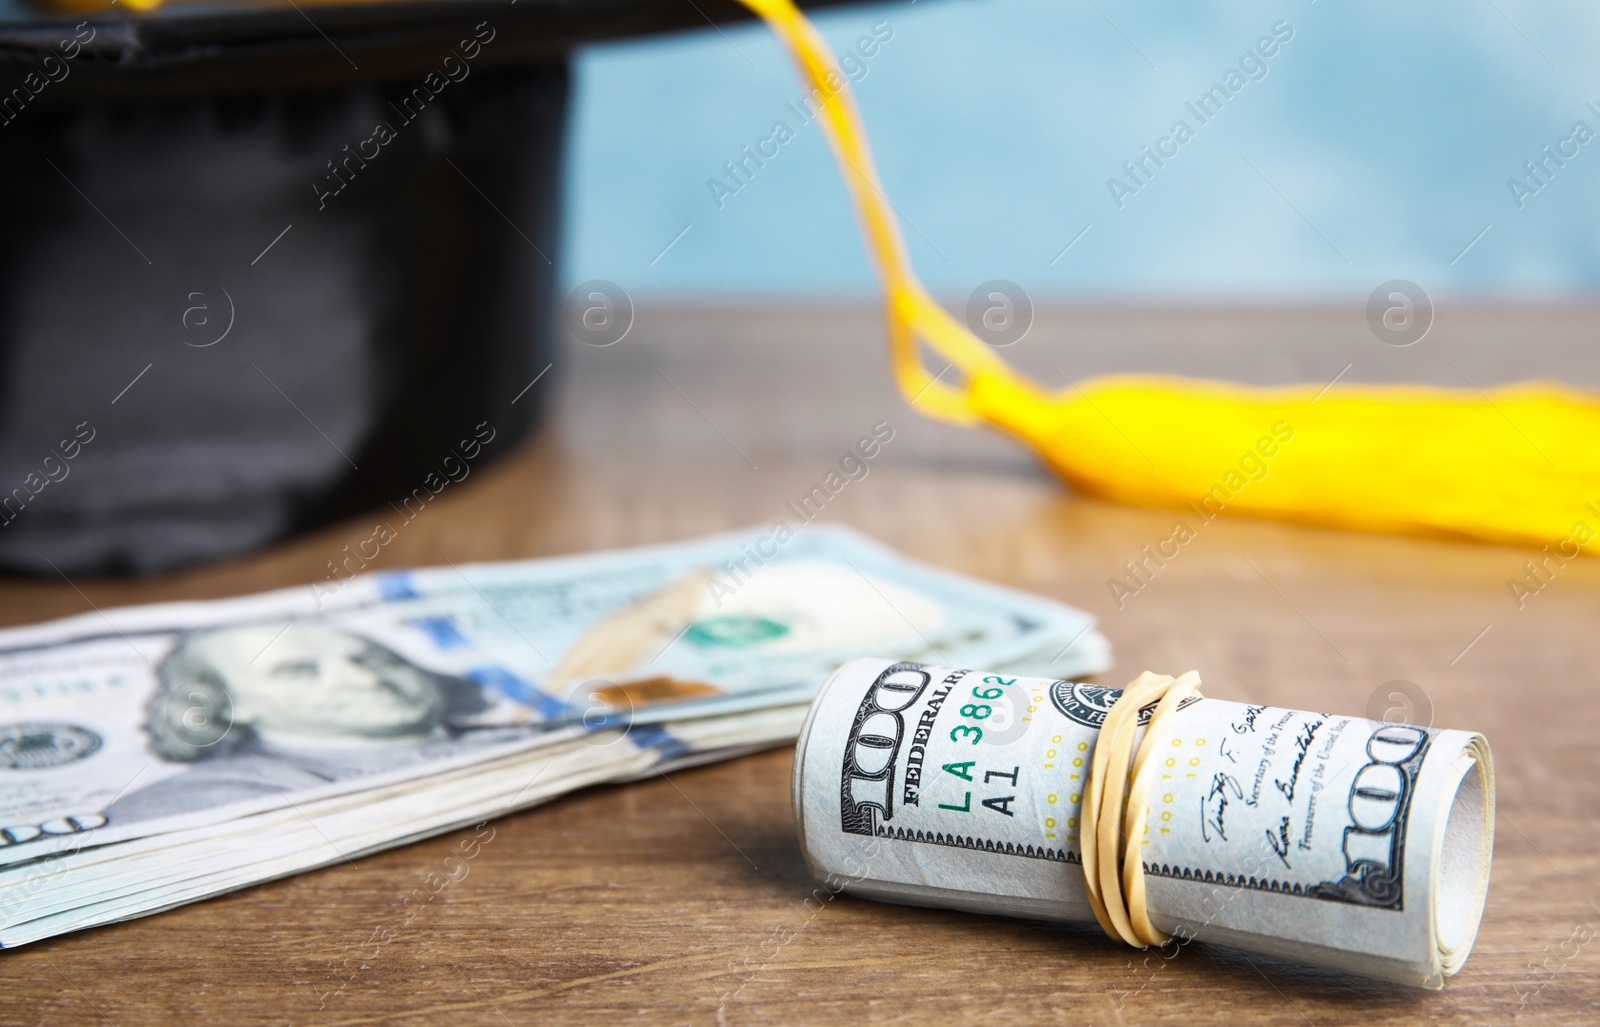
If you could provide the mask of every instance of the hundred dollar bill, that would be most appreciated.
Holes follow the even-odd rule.
[[[1159,745],[1158,776],[1149,794],[1150,816],[1140,846],[1150,919],[1178,945],[1197,938],[1303,963],[1434,988],[1463,965],[1475,938],[1486,895],[1493,837],[1494,779],[1488,744],[1477,734],[1194,697],[1184,703]],[[1121,691],[1096,685],[881,659],[859,659],[842,666],[821,689],[800,735],[792,783],[801,844],[813,874],[848,891],[882,900],[1057,921],[1093,922],[1083,878],[1078,820],[1084,783],[1102,721]]]
[[[355,858],[360,855],[459,828],[549,800],[585,785],[643,775],[679,765],[673,757],[627,745],[625,731],[610,729],[583,738],[390,787],[303,803],[294,807],[35,860],[0,870],[0,948],[14,947],[54,935],[141,916],[264,881]],[[680,745],[706,759],[730,756],[751,746],[792,738],[807,710],[803,705],[673,722]],[[731,749],[716,747],[730,741],[740,743]]]
[[[1104,667],[1108,648],[1089,616],[1064,605],[918,565],[859,535],[835,527],[775,528],[683,543],[554,559],[356,575],[239,599],[133,607],[0,632],[0,865],[172,831],[441,774],[627,724],[627,744],[683,758],[668,722],[808,702],[818,682],[841,661],[875,649],[917,659],[969,659],[1006,667],[1057,646],[1069,674]]]

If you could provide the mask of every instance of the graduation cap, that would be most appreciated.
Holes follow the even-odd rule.
[[[529,387],[552,363],[562,156],[572,49],[580,43],[697,27],[750,15],[732,0],[460,0],[328,4],[311,0],[212,3],[64,0],[33,6],[0,0],[0,544],[0,567],[27,572],[81,574],[158,571],[245,552],[298,531],[409,498],[408,510],[510,448],[532,428],[551,380]]]
[[[1,1],[0,90],[0,233],[0,567],[49,572],[155,571],[233,553],[389,500],[402,520],[529,431],[551,345],[557,187],[570,47],[583,40],[649,33],[743,15],[731,0],[512,0],[322,6],[314,0],[202,5],[171,3],[141,15],[77,10],[103,0],[46,0],[59,8],[24,9]],[[1050,393],[1029,382],[930,297],[911,268],[838,64],[789,0],[746,0],[782,38],[817,98],[885,289],[891,359],[901,392],[924,413],[958,424],[987,424],[1031,446],[1070,483],[1118,500],[1179,507],[1210,494],[1236,512],[1349,527],[1531,543],[1560,539],[1563,553],[1600,546],[1586,520],[1599,476],[1600,396],[1534,382],[1495,391],[1339,386],[1263,389],[1169,378],[1106,378]],[[1128,459],[1108,411],[1147,430],[1142,462]],[[918,341],[961,369],[954,383],[926,373]],[[1263,461],[1293,435],[1295,456],[1266,475]],[[1238,457],[1238,441],[1265,427],[1257,456]],[[1408,318],[1394,344],[1417,342]],[[125,8],[161,0],[105,0]]]

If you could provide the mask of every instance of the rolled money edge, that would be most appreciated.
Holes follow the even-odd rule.
[[[1302,795],[1309,781],[1312,805],[1329,787],[1348,790],[1341,824],[1325,800],[1316,856],[1342,855],[1344,874],[1306,884],[1257,877],[1260,861],[1196,874],[1146,858],[1150,916],[1181,945],[1197,938],[1290,961],[1436,989],[1463,965],[1473,944],[1486,900],[1494,825],[1494,778],[1489,746],[1483,735],[1205,699],[1195,719],[1293,725],[1311,736],[1290,773],[1274,776],[1269,765],[1293,735],[1266,747],[1267,779]],[[1022,757],[1041,755],[1066,724],[1091,752],[1099,729],[1067,722],[1062,705],[1114,691],[1067,682],[861,658],[839,667],[820,689],[799,735],[791,785],[798,836],[809,871],[831,889],[883,901],[1060,922],[1091,923],[1076,846],[1039,830],[1014,832],[1010,838],[941,832],[942,821],[928,822],[927,806],[902,806],[893,797],[914,798],[906,777],[925,791],[930,774],[939,775],[939,734],[962,726],[925,696],[954,695],[945,685],[959,685],[965,703],[1018,685],[1028,696],[1011,711],[1043,722],[1030,744],[1016,722],[995,732],[1006,766],[985,771],[1012,785]],[[875,748],[891,754],[872,770],[887,772],[882,806],[851,802],[848,792],[871,776],[844,765],[842,724],[859,728],[867,715],[881,721]],[[897,709],[898,729],[864,703],[868,690],[896,667],[929,674],[916,696]],[[952,794],[946,821],[976,809],[972,795]],[[846,809],[874,817],[872,832],[841,826]],[[992,798],[1013,820],[1027,793]],[[957,774],[982,769],[962,764],[984,748],[973,738],[973,748],[961,747]],[[927,750],[913,775],[904,754],[914,741]],[[1355,757],[1330,773],[1324,753]],[[1341,827],[1343,844],[1330,849],[1327,837]],[[1046,796],[1063,814],[1062,788]],[[1254,798],[1261,802],[1263,777],[1257,773]],[[1281,846],[1295,845],[1286,831]]]

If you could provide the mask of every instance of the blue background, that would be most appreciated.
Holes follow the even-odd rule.
[[[919,0],[838,10],[815,19],[837,55],[881,20],[894,30],[856,86],[884,181],[917,268],[936,293],[961,296],[986,279],[1013,279],[1037,296],[1266,301],[1362,297],[1384,279],[1410,278],[1434,293],[1534,298],[1588,294],[1600,283],[1595,190],[1600,168],[1600,138],[1586,145],[1520,210],[1506,183],[1581,120],[1600,133],[1600,73],[1600,6],[1568,0],[1462,0],[1405,4],[1308,2],[1195,5],[1108,0]],[[640,295],[870,295],[877,285],[818,124],[802,126],[784,107],[804,90],[766,28],[753,24],[592,48],[582,52],[567,187],[565,282],[607,278]],[[1204,126],[1185,109],[1280,20],[1295,30],[1268,66]],[[1197,136],[1119,210],[1105,183],[1182,117]],[[719,210],[706,182],[782,118],[797,135]]]

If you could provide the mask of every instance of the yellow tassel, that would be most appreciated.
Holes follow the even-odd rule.
[[[1364,530],[1442,535],[1600,551],[1600,397],[1561,386],[1533,382],[1483,392],[1400,386],[1253,388],[1227,383],[1156,377],[1106,377],[1051,394],[1026,381],[928,296],[909,264],[892,209],[884,196],[845,76],[816,31],[790,0],[743,0],[785,42],[821,101],[824,123],[884,287],[888,339],[897,385],[909,402],[931,416],[957,424],[989,424],[1031,446],[1062,478],[1087,491],[1130,503],[1235,512]],[[921,360],[919,339],[951,365],[931,376]]]
[[[1321,391],[1318,387],[1246,388],[1225,383],[1141,377],[1097,379],[1069,392],[1047,395],[1024,384],[980,375],[973,378],[972,403],[983,419],[1033,446],[1058,473],[1082,489],[1126,502],[1166,506],[1192,505],[1205,513],[1236,512],[1365,530],[1444,535],[1537,545],[1572,539],[1572,548],[1596,548],[1600,517],[1600,408],[1591,397],[1555,385],[1521,384],[1480,394],[1410,386],[1369,386]]]

